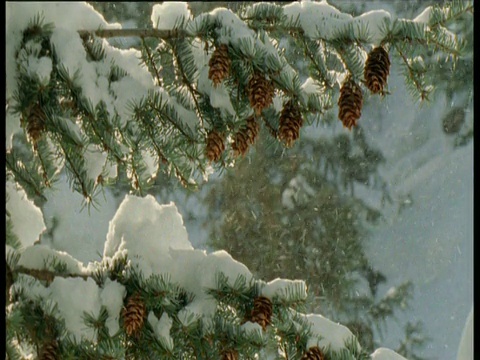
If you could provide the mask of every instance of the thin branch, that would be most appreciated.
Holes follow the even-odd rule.
[[[144,36],[141,38],[142,44],[147,54],[148,58],[155,73],[156,78],[157,80],[157,84],[158,86],[162,86],[161,76],[150,51],[148,46],[146,45]]]
[[[409,74],[417,89],[420,93],[421,95],[421,99],[424,100],[427,98],[427,95],[421,84],[418,81],[415,75],[414,71],[410,65],[405,55],[398,46],[394,46],[401,57],[408,70]]]
[[[98,37],[105,38],[123,37],[158,38],[166,40],[173,38],[182,38],[190,36],[185,31],[176,29],[176,30],[143,29],[142,29],[101,29],[97,30],[78,30],[79,36],[84,37],[90,35],[94,35]]]
[[[28,275],[33,277],[38,280],[45,281],[50,284],[56,277],[69,278],[81,278],[85,280],[92,277],[89,275],[76,274],[66,273],[61,273],[52,271],[45,269],[40,270],[38,269],[32,269],[26,268],[22,266],[17,266],[12,272]]]
[[[182,76],[183,82],[187,87],[189,91],[190,92],[196,108],[198,117],[199,117],[201,126],[203,127],[204,121],[201,113],[199,104],[195,95],[199,92],[194,88],[192,84],[187,77],[184,70],[182,62],[181,62],[177,52],[176,46],[173,44],[172,46],[173,54],[175,58],[178,65],[179,70]]]

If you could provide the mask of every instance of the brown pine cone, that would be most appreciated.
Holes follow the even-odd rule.
[[[248,152],[249,146],[254,144],[258,135],[259,129],[259,125],[253,115],[247,119],[245,127],[243,127],[235,134],[233,143],[232,144],[232,148],[234,151],[234,155],[237,156],[241,155],[243,156]]]
[[[221,360],[238,360],[239,358],[239,356],[238,351],[230,349],[222,352],[222,355]]]
[[[59,360],[58,348],[58,344],[56,340],[50,340],[52,341],[48,341],[42,346],[39,357],[39,360]]]
[[[26,127],[27,134],[29,138],[35,147],[37,142],[41,137],[45,129],[45,123],[46,117],[45,113],[40,105],[37,103],[31,107],[29,112],[27,116]]]
[[[131,336],[137,333],[143,326],[146,315],[146,308],[144,303],[138,294],[137,294],[130,297],[127,303],[126,307],[124,307],[123,311],[124,325],[127,335]]]
[[[264,75],[258,72],[254,72],[248,84],[248,97],[251,105],[255,112],[257,116],[261,114],[262,110],[270,106],[273,102],[274,91],[275,89],[272,81],[266,79]]]
[[[364,76],[367,88],[373,93],[383,92],[383,89],[386,84],[389,73],[390,65],[389,55],[384,48],[380,46],[373,49],[369,54],[365,64],[364,71]]]
[[[283,141],[287,147],[291,147],[296,139],[298,139],[300,135],[300,129],[303,124],[303,120],[299,109],[297,104],[293,100],[289,100],[284,106],[281,113],[279,121],[279,139]]]
[[[226,44],[222,44],[216,48],[211,57],[209,61],[209,72],[208,77],[213,83],[214,87],[217,87],[229,74],[231,64],[231,60],[228,53],[228,47]]]
[[[302,357],[301,360],[325,360],[325,356],[319,347],[315,346],[314,347],[310,347],[307,351]]]
[[[272,303],[268,298],[261,296],[254,299],[254,307],[251,313],[250,321],[257,323],[262,326],[262,330],[266,330],[266,328],[271,322],[271,317],[273,312],[273,308]]]
[[[225,149],[224,136],[218,132],[213,130],[208,133],[207,137],[207,141],[205,153],[210,162],[214,162],[218,161],[221,157],[221,156]]]
[[[349,78],[344,82],[340,91],[340,96],[338,102],[339,110],[338,117],[342,122],[345,127],[351,130],[352,126],[356,126],[358,120],[361,116],[361,111],[363,104],[363,96],[362,91],[359,86],[355,83],[353,79]]]

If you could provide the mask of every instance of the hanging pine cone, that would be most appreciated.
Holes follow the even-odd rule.
[[[40,139],[45,129],[45,121],[46,117],[45,113],[40,105],[37,103],[31,107],[29,112],[27,116],[26,129],[29,138],[33,144],[35,148],[38,140]]]
[[[126,306],[123,310],[124,325],[126,333],[130,336],[136,334],[143,326],[146,314],[146,308],[144,303],[138,294],[130,297]]]
[[[279,131],[278,138],[283,141],[287,147],[291,147],[296,139],[298,139],[300,130],[303,124],[303,120],[299,109],[297,104],[293,100],[289,100],[284,106],[281,113],[279,121]]]
[[[359,86],[349,77],[344,83],[340,91],[340,96],[338,102],[339,110],[338,117],[342,122],[344,126],[350,130],[352,126],[356,126],[357,121],[361,115],[361,111],[363,104],[363,97],[362,92]]]
[[[262,330],[266,330],[266,328],[271,322],[271,318],[273,311],[271,300],[265,297],[261,296],[254,299],[254,307],[251,313],[250,321],[257,323],[262,326]]]
[[[238,351],[230,349],[222,352],[222,355],[221,360],[238,360],[239,358],[239,356]]]
[[[221,156],[225,149],[224,136],[218,132],[213,130],[208,133],[207,138],[206,150],[205,151],[207,157],[211,162],[215,162],[219,160]]]
[[[235,134],[233,144],[232,142],[232,147],[235,156],[242,155],[242,156],[246,154],[250,145],[253,145],[256,140],[259,130],[259,126],[253,115],[246,120],[246,126],[243,127]]]
[[[380,46],[373,49],[369,54],[365,64],[364,73],[365,80],[367,88],[373,93],[383,92],[383,89],[386,84],[389,73],[390,65],[389,55],[383,47]]]
[[[260,115],[263,109],[271,105],[273,101],[274,91],[275,89],[272,81],[266,79],[262,74],[255,71],[248,84],[248,97],[251,105],[254,110],[256,115]]]
[[[58,344],[56,340],[50,340],[52,341],[48,341],[42,346],[39,357],[39,360],[57,360],[59,359],[58,348]]]
[[[310,347],[306,353],[302,356],[301,360],[325,360],[325,356],[319,347],[315,346],[314,347]]]
[[[231,60],[228,53],[228,47],[226,44],[222,44],[216,48],[211,57],[209,61],[209,72],[208,77],[213,83],[214,87],[216,87],[228,76],[230,69],[231,64]]]

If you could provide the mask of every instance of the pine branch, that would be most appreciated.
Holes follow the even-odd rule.
[[[195,105],[196,109],[196,113],[199,118],[200,122],[200,124],[203,128],[204,121],[197,98],[198,94],[199,94],[198,90],[193,87],[193,81],[192,81],[188,79],[184,70],[183,62],[181,60],[177,51],[177,48],[174,43],[172,46],[173,53],[175,60],[176,64],[178,65],[178,69],[180,72],[183,82],[187,87],[191,95]]]
[[[157,86],[162,86],[162,82],[161,78],[160,73],[156,65],[151,52],[145,41],[145,39],[143,36],[141,39],[143,48],[147,54],[148,59],[154,71],[157,82]]]
[[[21,266],[17,266],[15,269],[11,270],[12,273],[25,274],[33,277],[41,281],[45,281],[50,284],[56,277],[69,278],[81,278],[85,280],[92,277],[89,275],[74,274],[57,272],[44,269],[41,270],[37,269],[31,269]]]
[[[103,38],[126,37],[153,38],[157,38],[165,40],[176,38],[192,37],[185,31],[180,29],[170,30],[148,29],[100,29],[98,30],[79,30],[78,32],[81,37],[89,36],[94,35]]]
[[[396,49],[403,61],[407,69],[411,79],[421,97],[421,100],[426,100],[428,95],[428,92],[424,89],[422,85],[417,78],[415,70],[412,67],[406,56],[403,52],[399,47],[400,46],[395,46]]]

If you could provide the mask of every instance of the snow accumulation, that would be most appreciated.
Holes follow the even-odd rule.
[[[173,30],[175,26],[177,26],[185,22],[191,18],[191,13],[187,3],[185,2],[175,2],[164,2],[161,4],[155,4],[152,10],[151,19],[153,27],[160,30]]]
[[[387,348],[378,348],[371,356],[371,360],[404,360],[406,359],[402,356]]]
[[[392,18],[391,14],[383,10],[373,10],[356,17],[354,17],[349,14],[343,13],[325,1],[317,2],[301,1],[303,2],[293,2],[284,7],[284,14],[289,17],[290,22],[294,22],[298,21],[307,36],[314,38],[332,39],[340,32],[345,30],[348,26],[353,26],[356,35],[360,34],[360,28],[366,27],[372,43],[377,45],[382,38],[381,26],[385,21]]]
[[[14,184],[10,181],[6,181],[6,194],[7,200],[6,209],[10,214],[10,218],[13,224],[13,232],[16,234],[24,248],[34,244],[34,242],[38,240],[41,234],[46,228],[41,210],[31,201],[29,201],[25,192],[19,185]],[[24,225],[28,223],[28,227]]]
[[[165,311],[159,320],[152,311],[150,312],[147,319],[152,327],[158,339],[161,340],[163,345],[168,349],[173,350],[174,346],[174,342],[172,337],[170,335],[170,331],[173,321]]]
[[[360,346],[351,331],[345,326],[332,321],[319,314],[309,314],[304,317],[311,326],[312,336],[307,343],[307,348],[314,346],[323,347],[330,347],[331,350],[338,351],[344,348],[346,343],[354,339],[358,347]]]

